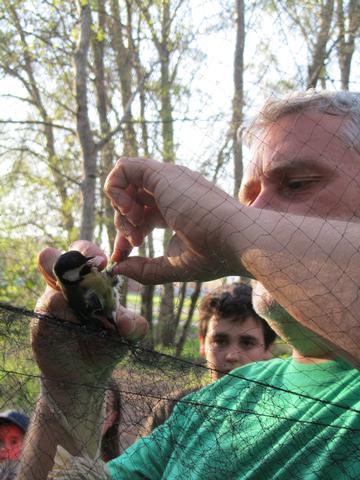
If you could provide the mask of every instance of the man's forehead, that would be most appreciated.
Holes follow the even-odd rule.
[[[300,114],[292,114],[281,118],[276,122],[271,124],[258,134],[253,140],[250,153],[251,159],[244,173],[243,184],[264,174],[271,163],[271,168],[298,168],[301,161],[304,167],[307,162],[311,163],[319,159],[323,162],[329,150],[333,153],[333,149],[337,149],[338,159],[348,147],[343,138],[342,126],[347,117],[335,116],[311,112],[304,112]]]
[[[308,144],[310,142],[315,142],[319,144],[319,148],[324,148],[332,138],[342,139],[341,133],[346,117],[338,116],[332,116],[325,114],[304,112],[300,114],[293,114],[285,116],[267,126],[255,136],[253,138],[251,149],[252,153],[260,152],[266,148],[275,149],[279,142],[286,144],[287,142],[296,143],[300,146]]]

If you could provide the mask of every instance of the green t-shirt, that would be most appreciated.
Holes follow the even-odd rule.
[[[122,455],[107,464],[111,479],[118,480],[130,479],[201,480],[271,479],[296,480],[322,479],[327,480],[360,479],[360,373],[343,361],[331,361],[315,364],[302,364],[292,360],[275,359],[270,361],[250,364],[235,370],[218,381],[187,397],[177,404],[171,417],[148,437],[139,440]]]

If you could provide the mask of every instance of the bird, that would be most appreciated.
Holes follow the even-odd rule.
[[[81,322],[92,330],[100,330],[109,326],[107,322],[110,322],[110,328],[115,329],[116,311],[119,304],[119,277],[112,275],[111,269],[100,271],[97,265],[98,258],[94,257],[88,257],[75,250],[69,250],[59,256],[53,267],[53,271],[62,292],[70,307]]]

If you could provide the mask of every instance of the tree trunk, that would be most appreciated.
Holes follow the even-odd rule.
[[[176,330],[177,330],[180,323],[181,316],[183,309],[185,301],[186,294],[187,288],[187,282],[182,282],[180,287],[179,290],[179,296],[177,304],[176,315],[174,321],[174,325]]]
[[[355,39],[360,27],[360,4],[358,0],[351,0],[348,5],[348,16],[345,15],[343,1],[341,0],[337,0],[337,15],[338,37],[338,57],[341,79],[341,88],[344,90],[349,90],[349,83],[352,59],[355,49]],[[346,23],[348,27],[346,28]]]
[[[149,332],[146,338],[146,344],[148,348],[154,348],[154,340],[153,317],[153,299],[155,290],[155,286],[151,285],[147,285],[142,287],[141,296],[141,314],[147,321],[149,325]]]
[[[82,205],[80,236],[81,239],[92,240],[94,231],[95,221],[95,191],[97,171],[96,172],[97,156],[89,120],[87,91],[88,71],[87,65],[91,34],[91,12],[89,4],[80,3],[80,33],[78,45],[75,54],[75,88],[77,108],[76,121],[77,119],[77,131],[80,143],[82,153],[84,176],[81,187],[83,200]]]
[[[180,356],[182,352],[189,332],[193,317],[194,312],[200,295],[202,286],[202,282],[196,281],[195,288],[191,296],[191,302],[190,307],[188,313],[187,319],[183,327],[181,335],[178,342],[176,346],[176,357]]]
[[[108,95],[111,91],[109,86],[106,81],[104,62],[105,56],[105,50],[104,39],[98,39],[94,34],[92,38],[92,43],[94,55],[95,81],[95,86],[97,98],[97,108],[99,116],[101,137],[104,138],[108,137],[111,131],[111,126],[108,117],[108,106],[109,102]],[[102,215],[99,221],[106,229],[110,252],[113,247],[116,233],[113,218],[114,212],[109,200],[105,195],[101,195],[101,207]],[[114,164],[114,160],[116,157],[114,143],[111,137],[108,142],[101,148],[100,155],[100,173],[101,191],[103,191],[104,184],[107,176]],[[106,32],[106,24],[105,5],[103,1],[99,1],[98,25],[100,30]]]
[[[167,283],[163,285],[163,289],[161,299],[159,313],[159,335],[160,343],[164,346],[173,346],[175,341],[176,332],[174,328],[174,287],[172,283]]]
[[[320,24],[313,49],[311,62],[308,66],[308,73],[307,88],[315,88],[320,77],[323,72],[325,65],[325,61],[328,55],[327,48],[327,44],[329,40],[334,8],[334,0],[328,0],[321,6],[320,19]]]
[[[160,114],[162,130],[162,156],[164,162],[175,163],[174,140],[171,93],[170,70],[170,53],[168,49],[170,38],[170,1],[163,1],[162,7],[161,41],[158,48],[159,53],[161,74],[160,93],[160,101],[161,105]],[[159,319],[161,338],[161,343],[165,346],[169,346],[174,344],[176,333],[174,319],[174,287],[172,283],[169,283],[164,286],[159,315]],[[172,232],[167,231],[164,237],[164,250],[166,249]]]
[[[121,16],[119,2],[118,0],[111,0],[111,16],[112,20],[110,24],[111,34],[111,40],[115,54],[116,65],[121,89],[122,106],[125,113],[124,126],[123,130],[124,136],[123,154],[126,156],[137,156],[138,152],[138,148],[131,109],[129,105],[132,95],[132,76],[133,68],[132,59],[134,55],[130,48],[134,45],[128,37],[126,40],[129,47],[125,47],[124,34],[124,29]],[[126,2],[127,8],[127,18],[128,22],[126,31],[129,37],[131,34],[131,2]]]
[[[245,33],[245,23],[244,0],[236,0],[236,43],[234,61],[234,92],[233,105],[232,128],[233,147],[234,167],[234,196],[237,196],[239,191],[243,173],[243,157],[242,150],[241,127],[243,120],[244,94],[243,89],[244,61]]]

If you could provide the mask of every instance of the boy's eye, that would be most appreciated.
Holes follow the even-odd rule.
[[[258,343],[255,339],[249,338],[242,338],[240,342],[240,345],[242,348],[249,349],[256,347],[258,344]]]
[[[220,347],[226,346],[228,342],[226,338],[224,337],[214,337],[213,340],[213,344]]]

